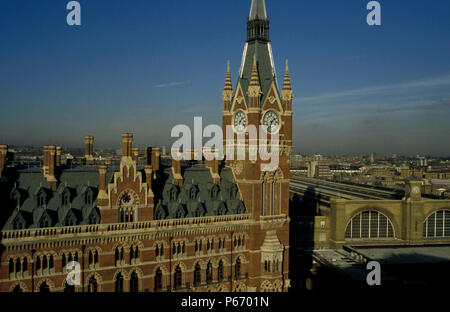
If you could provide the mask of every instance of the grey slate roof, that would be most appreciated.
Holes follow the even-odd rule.
[[[12,172],[7,178],[0,181],[0,202],[2,202],[2,213],[0,221],[0,230],[10,230],[24,228],[33,228],[90,224],[100,223],[100,215],[97,205],[97,197],[99,186],[99,179],[98,166],[91,167],[59,168],[58,177],[59,184],[55,191],[51,190],[40,168],[33,168]],[[153,189],[157,203],[155,210],[155,218],[162,219],[185,217],[196,217],[229,214],[245,213],[246,209],[241,199],[231,169],[225,168],[220,171],[221,181],[219,186],[215,184],[210,173],[210,169],[201,164],[182,168],[183,184],[180,190],[174,183],[171,168],[162,168],[158,177],[153,183]],[[119,167],[108,166],[107,175],[107,183],[112,183],[114,172],[119,171]],[[144,177],[143,167],[136,169],[142,172]]]
[[[183,173],[184,182],[181,188],[176,185],[173,177],[171,168],[165,169],[164,174],[166,176],[162,192],[162,197],[155,207],[155,219],[162,219],[186,217],[196,217],[245,213],[246,209],[241,198],[232,174],[231,169],[224,167],[220,173],[221,180],[219,186],[215,184],[211,176],[209,168],[199,165],[192,167],[186,168]]]
[[[270,43],[256,40],[247,43],[247,49],[246,54],[244,57],[244,62],[242,72],[242,78],[241,76],[237,82],[241,84],[246,102],[249,103],[247,91],[250,83],[254,56],[256,53],[257,65],[262,94],[260,104],[263,105],[273,81],[275,83],[275,87],[279,95],[274,66],[271,59]]]

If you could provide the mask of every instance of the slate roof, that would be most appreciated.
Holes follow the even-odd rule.
[[[245,99],[247,104],[249,103],[248,95],[247,93],[250,82],[253,63],[253,57],[256,53],[257,65],[262,94],[260,103],[261,107],[264,103],[270,89],[272,82],[274,82],[276,91],[279,96],[278,86],[276,78],[274,65],[272,61],[272,55],[270,43],[257,40],[248,42],[244,57],[244,61],[242,70],[242,74],[238,81],[241,85],[243,90]]]
[[[96,200],[99,188],[99,179],[98,166],[89,167],[60,168],[57,175],[59,183],[55,191],[51,190],[40,168],[34,168],[12,171],[0,181],[0,202],[2,202],[2,213],[0,217],[0,230],[10,230],[24,228],[32,228],[94,224],[101,222]],[[240,197],[232,172],[229,168],[223,168],[220,173],[221,181],[219,186],[215,184],[211,176],[210,169],[201,164],[192,166],[183,166],[182,173],[184,183],[181,189],[175,184],[170,167],[162,168],[157,179],[152,185],[156,200],[155,211],[155,219],[162,219],[186,217],[197,217],[217,215],[245,213],[246,209]],[[112,183],[114,172],[120,171],[118,166],[108,166],[106,178],[108,183]],[[144,167],[138,168],[145,180]]]

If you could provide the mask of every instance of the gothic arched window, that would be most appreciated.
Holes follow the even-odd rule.
[[[138,285],[139,279],[137,273],[134,271],[133,271],[130,278],[130,292],[137,292],[139,291],[139,287]]]
[[[177,289],[182,287],[182,271],[179,265],[178,265],[175,270],[174,277],[174,285],[175,289]]]
[[[223,281],[224,273],[224,269],[223,262],[224,261],[220,260],[218,266],[217,279],[219,282]]]
[[[206,281],[208,284],[212,282],[212,263],[209,261],[207,265],[206,272]]]
[[[201,281],[201,269],[199,264],[198,263],[195,265],[194,274],[194,282],[193,280],[194,287],[198,287],[200,285]]]
[[[122,274],[120,273],[118,273],[115,280],[115,292],[123,292],[123,279],[124,281]]]
[[[241,275],[241,262],[240,258],[238,258],[236,259],[235,268],[235,278],[238,279]]]
[[[162,272],[160,268],[159,268],[156,270],[154,284],[155,292],[161,291],[162,289]]]
[[[47,283],[45,281],[40,285],[39,290],[41,292],[50,292],[50,289]]]
[[[89,280],[88,288],[88,292],[97,292],[98,290],[98,284],[96,279],[93,275]]]

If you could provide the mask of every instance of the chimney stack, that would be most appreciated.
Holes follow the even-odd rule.
[[[62,148],[59,146],[57,146],[56,149],[56,165],[57,167],[61,166],[61,154]]]
[[[178,150],[179,151],[174,150],[176,151],[172,151],[172,171],[175,182],[179,187],[182,187],[183,182],[183,178],[181,174],[181,167],[182,151]],[[173,156],[175,155],[176,157]]]
[[[139,157],[139,148],[132,148],[132,159],[137,162]]]
[[[148,205],[153,205],[154,203],[154,194],[152,190],[152,174],[153,170],[152,166],[148,165],[146,165],[145,168],[146,181],[148,189]]]
[[[107,193],[107,182],[106,180],[107,166],[103,165],[100,165],[99,168],[99,191],[98,198],[101,199],[106,199],[108,198]]]
[[[122,140],[123,150],[122,157],[131,157],[132,155],[132,146],[133,134],[125,133],[127,134],[122,134]]]
[[[154,179],[156,179],[156,175],[160,168],[160,160],[161,150],[162,149],[154,147],[156,148],[152,148],[151,153],[151,164],[153,169],[153,173]]]
[[[205,157],[205,166],[209,168],[213,179],[215,184],[220,184],[219,165],[219,152],[214,148],[204,148],[203,152]]]
[[[43,173],[49,185],[49,186],[53,191],[56,190],[57,185],[57,181],[55,176],[56,162],[56,147],[54,146],[44,146],[44,156]]]
[[[0,145],[0,175],[1,177],[3,173],[5,168],[6,168],[6,164],[7,156],[8,146],[6,145]]]
[[[88,165],[89,166],[94,164],[93,149],[94,136],[87,136],[84,138],[85,144],[85,157],[86,165]]]

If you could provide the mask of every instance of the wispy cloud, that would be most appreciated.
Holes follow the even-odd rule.
[[[376,94],[380,94],[389,92],[394,91],[402,91],[414,89],[436,87],[450,85],[450,75],[448,75],[439,77],[401,83],[378,86],[342,91],[338,92],[321,94],[316,96],[306,97],[296,99],[297,102],[307,102],[327,100],[352,97],[359,97],[368,96]]]
[[[190,80],[186,80],[188,81],[172,82],[161,84],[154,86],[157,88],[166,88],[176,86],[188,84],[190,83]]]

